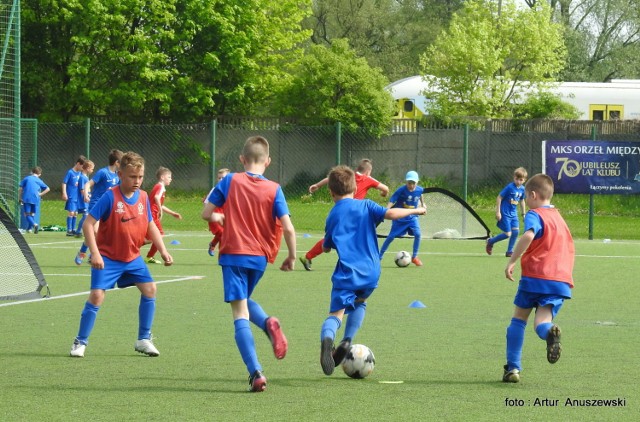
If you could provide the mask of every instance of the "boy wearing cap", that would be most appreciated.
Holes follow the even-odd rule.
[[[387,208],[401,208],[412,209],[420,207],[426,208],[422,196],[423,192],[423,188],[418,186],[419,178],[417,171],[409,171],[405,176],[406,184],[397,189],[390,198]],[[392,226],[389,234],[383,244],[380,251],[380,260],[391,243],[396,238],[408,234],[414,237],[412,259],[412,263],[417,266],[423,266],[422,262],[417,256],[421,239],[421,233],[417,215],[410,215],[410,216],[392,221]]]

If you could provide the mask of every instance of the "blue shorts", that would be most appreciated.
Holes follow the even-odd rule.
[[[503,232],[510,232],[513,230],[518,230],[519,228],[519,220],[517,216],[513,217],[506,217],[503,215],[500,221],[497,222],[497,227]]]
[[[395,238],[403,236],[406,234],[416,237],[420,237],[421,233],[417,217],[406,221],[402,220],[396,220],[392,221],[392,226],[388,238]]]
[[[348,314],[353,310],[356,299],[367,299],[372,294],[376,287],[359,290],[349,290],[332,288],[331,294],[330,313],[345,309],[345,313]]]
[[[228,303],[232,301],[248,299],[259,282],[265,271],[237,266],[221,265],[222,269],[224,292],[224,301]]]
[[[552,305],[552,316],[555,317],[561,308],[566,298],[562,296],[539,293],[535,293],[518,290],[514,299],[514,305],[524,309],[543,307],[548,305]]]
[[[78,208],[78,204],[77,200],[72,200],[70,199],[66,201],[65,206],[65,210],[71,212],[77,212]]]
[[[28,203],[23,203],[23,206],[24,214],[35,214],[36,210],[36,204]]]
[[[116,286],[122,288],[133,286],[136,283],[143,283],[154,282],[148,268],[141,256],[139,256],[130,262],[125,262],[113,260],[103,256],[104,264],[104,269],[91,269],[91,289],[98,289],[107,290],[112,289]]]

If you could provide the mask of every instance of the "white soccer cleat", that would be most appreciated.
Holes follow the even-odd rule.
[[[73,357],[84,357],[84,353],[86,348],[86,345],[81,343],[76,339],[73,344],[70,352],[70,356]]]
[[[135,351],[145,354],[152,357],[156,357],[160,354],[159,352],[150,339],[143,339],[135,341]]]

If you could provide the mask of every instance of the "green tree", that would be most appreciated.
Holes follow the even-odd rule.
[[[309,32],[301,30],[301,22],[311,9],[297,0],[93,0],[24,0],[23,5],[23,108],[41,118],[68,120],[78,116],[107,114],[129,120],[156,120],[168,117],[184,121],[192,121],[228,112],[249,113],[258,107],[280,77],[283,60],[292,60],[297,44],[309,38]]]
[[[436,38],[441,29],[446,27],[452,14],[461,7],[463,0],[386,0],[368,1],[318,0],[313,2],[313,14],[305,22],[305,27],[313,31],[311,39],[314,44],[330,45],[334,39],[348,39],[350,46],[358,56],[365,57],[372,67],[378,67],[391,81],[418,74],[419,70],[419,56]]]
[[[330,47],[312,45],[305,55],[291,66],[291,77],[284,81],[278,93],[275,112],[281,115],[296,117],[301,123],[312,125],[324,124],[328,121],[342,123],[345,129],[352,130],[362,127],[371,135],[380,136],[388,131],[394,110],[393,98],[384,88],[389,83],[379,69],[371,68],[365,59],[357,57],[354,51],[350,49],[346,40],[333,40]]]
[[[567,64],[559,77],[565,81],[586,81],[601,82],[616,78],[640,79],[640,0],[550,0],[549,3],[554,11],[555,20],[565,25],[565,36],[568,53]],[[530,7],[535,7],[541,2],[538,0],[525,0]]]
[[[430,99],[429,113],[440,117],[455,116],[472,116],[496,118],[512,117],[513,104],[523,101],[527,91],[521,88],[523,82],[528,82],[528,88],[545,88],[545,84],[552,81],[564,64],[565,49],[562,40],[562,26],[551,22],[549,5],[542,4],[530,9],[516,7],[513,1],[505,1],[498,10],[496,2],[488,0],[469,0],[461,12],[454,14],[449,28],[441,33],[437,40],[421,57],[422,72],[431,89],[424,94]]]

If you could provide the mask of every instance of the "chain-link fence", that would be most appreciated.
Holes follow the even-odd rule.
[[[108,152],[114,148],[139,152],[146,160],[145,189],[150,189],[155,181],[155,170],[160,166],[168,167],[174,172],[170,195],[188,193],[202,197],[213,185],[217,169],[225,167],[235,171],[243,170],[238,158],[246,138],[258,134],[267,138],[271,146],[271,164],[264,174],[282,185],[288,200],[314,201],[318,198],[328,201],[328,195],[321,192],[312,199],[306,196],[309,185],[323,178],[331,167],[338,163],[354,166],[363,158],[371,159],[374,165],[373,176],[393,189],[403,183],[405,172],[415,170],[420,174],[423,185],[443,187],[462,195],[464,189],[490,185],[500,188],[510,179],[514,168],[523,166],[532,174],[542,171],[541,143],[545,140],[569,140],[590,139],[624,141],[640,141],[640,122],[561,122],[553,121],[533,122],[487,121],[484,126],[447,128],[417,128],[414,124],[409,132],[395,131],[387,137],[373,139],[361,133],[342,131],[340,125],[317,127],[292,126],[277,119],[236,119],[214,121],[208,124],[162,125],[132,125],[88,121],[81,123],[40,123],[37,127],[37,146],[31,154],[37,154],[37,164],[45,170],[43,178],[56,194],[66,171],[73,165],[78,155],[83,154],[94,161],[97,169],[107,165]],[[23,153],[23,174],[27,174],[34,161]],[[323,220],[323,210],[316,216],[297,216]],[[184,218],[200,219],[198,215]]]

